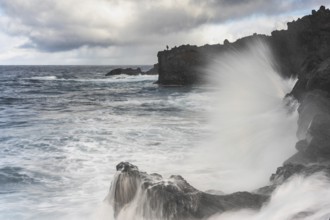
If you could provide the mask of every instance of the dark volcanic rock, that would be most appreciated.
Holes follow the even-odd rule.
[[[330,11],[321,6],[320,10],[309,16],[305,17],[298,22],[299,25],[295,28],[299,30],[298,40],[304,43],[301,48],[296,48],[298,53],[307,54],[309,56],[303,56],[304,60],[301,65],[300,72],[298,76],[298,80],[290,94],[300,102],[298,110],[299,114],[297,135],[300,140],[296,145],[298,152],[286,161],[285,164],[295,163],[293,164],[325,163],[330,160],[330,45]]]
[[[158,64],[155,64],[151,69],[145,72],[142,71],[139,67],[135,69],[129,68],[125,68],[127,69],[120,68],[114,69],[109,72],[106,74],[104,75],[109,76],[119,75],[123,74],[132,76],[141,75],[157,75],[158,73]]]
[[[119,215],[121,210],[135,205],[135,214],[140,215],[148,219],[200,219],[208,217],[214,214],[230,210],[234,210],[246,208],[259,209],[264,202],[268,200],[268,196],[260,195],[247,192],[239,192],[227,195],[214,195],[205,193],[198,190],[191,186],[185,179],[178,175],[173,175],[168,179],[164,179],[158,174],[148,174],[144,172],[140,172],[136,166],[126,162],[121,162],[117,167],[117,173],[112,184],[107,200],[113,205],[115,212],[115,216]]]
[[[216,44],[218,45],[205,45],[200,47],[189,45],[185,45],[168,50],[158,52],[159,76],[158,83],[162,85],[190,85],[203,83],[207,82],[204,72],[205,72],[205,68],[213,59],[219,55],[231,50],[238,50],[244,48],[248,46],[250,42],[258,40],[265,40],[266,35],[253,35],[237,40],[234,44],[227,43],[224,45]]]
[[[302,164],[319,163],[321,164],[330,162],[330,114],[316,114],[311,121],[307,129],[306,135],[305,139],[298,141],[296,145],[297,153],[284,162],[284,164]]]
[[[330,57],[326,59],[322,62],[320,58],[310,58],[307,62],[307,64],[303,66],[301,74],[291,93],[291,95],[292,95],[299,100],[303,100],[304,96],[309,92],[316,90],[320,90],[327,93],[330,93]]]
[[[158,63],[156,64],[154,64],[154,66],[152,68],[142,74],[151,75],[157,75],[158,73],[158,65],[159,67]]]
[[[271,178],[270,179],[272,183],[277,185],[281,184],[289,179],[293,176],[295,175],[306,176],[304,177],[310,176],[316,173],[322,172],[324,174],[328,177],[330,177],[330,166],[328,165],[324,165],[316,164],[310,165],[292,164],[288,164],[278,168],[275,174],[272,174]]]
[[[131,75],[137,75],[142,74],[142,72],[140,68],[132,69],[134,68],[124,68],[126,69],[120,68],[116,68],[118,69],[111,70],[108,74],[107,72],[106,76],[118,75],[122,74]]]
[[[314,91],[305,95],[298,109],[299,114],[298,125],[298,130],[297,135],[300,140],[296,144],[296,148],[298,152],[284,162],[284,164],[305,164],[305,165],[313,163],[324,164],[330,162],[330,100],[326,94],[328,94],[321,91]]]
[[[154,64],[153,68],[145,72],[142,71],[141,68],[135,68],[137,69],[129,68],[119,68],[111,70],[110,72],[105,75],[107,76],[120,75],[122,74],[134,76],[135,75],[157,75],[158,73],[158,64]]]
[[[330,56],[330,11],[323,6],[316,12],[311,15],[305,16],[287,24],[288,28],[287,30],[272,32],[272,36],[270,38],[270,43],[279,65],[280,65],[280,69],[283,74],[288,76],[293,75],[299,75],[303,74],[301,70],[302,65],[309,59],[317,57],[322,60],[324,60]]]
[[[261,39],[268,43],[274,54],[275,59],[277,63],[276,69],[286,77],[297,76],[304,78],[302,67],[308,63],[308,68],[313,68],[311,60],[318,60],[323,61],[330,56],[330,10],[323,7],[312,14],[292,22],[288,22],[288,30],[273,31],[271,36],[257,35],[256,34],[240,39],[233,43],[225,41],[224,45],[207,45],[199,47],[187,45],[173,48],[170,50],[161,51],[158,53],[159,73],[159,84],[166,85],[189,85],[204,82],[205,72],[204,70],[206,66],[213,58],[230,50],[237,50],[244,49],[245,46],[257,39]],[[327,87],[328,83],[324,83],[321,87]],[[300,81],[300,84],[306,85],[304,81]],[[308,85],[313,88],[315,84]]]
[[[197,67],[202,67],[205,62],[204,58],[200,52],[200,49],[196,46],[192,46],[186,45],[188,46],[182,46],[173,49],[169,51],[163,51],[158,53],[159,72],[159,76],[158,83],[164,85],[187,85],[196,83],[201,81],[200,75],[200,71]]]
[[[255,191],[262,194],[269,195],[279,186],[286,182],[291,180],[294,176],[307,177],[311,176],[318,173],[322,173],[322,175],[324,175],[328,178],[330,178],[330,165],[329,163],[327,164],[312,164],[308,165],[296,164],[287,164],[282,166],[278,168],[277,169],[275,173],[271,175],[270,179],[271,185],[263,187]]]

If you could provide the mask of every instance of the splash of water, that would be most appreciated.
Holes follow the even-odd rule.
[[[193,164],[198,165],[199,173],[187,176],[186,178],[201,189],[216,189],[226,192],[232,192],[240,190],[252,190],[267,184],[270,174],[295,152],[296,133],[297,127],[297,114],[294,107],[288,108],[284,101],[285,95],[293,88],[294,80],[283,79],[274,69],[274,64],[270,50],[266,44],[260,41],[256,41],[245,49],[241,51],[234,51],[228,52],[212,62],[208,70],[210,80],[216,86],[217,91],[213,98],[214,110],[209,116],[213,131],[213,137],[205,141],[205,144],[197,149],[187,168]]]
[[[309,177],[296,176],[281,186],[272,194],[270,202],[267,204],[259,211],[244,210],[230,213],[229,212],[216,216],[210,218],[209,220],[239,220],[243,219],[250,220],[282,220],[286,219],[295,220],[328,220],[330,216],[330,199],[329,179],[320,172]]]
[[[227,53],[212,64],[209,70],[213,81],[220,88],[214,97],[215,110],[210,118],[214,129],[214,137],[204,143],[209,143],[197,149],[193,158],[181,167],[185,176],[195,185],[202,189],[212,188],[230,192],[240,190],[253,190],[266,184],[271,173],[286,159],[294,153],[295,135],[297,128],[297,114],[294,106],[289,106],[283,101],[285,94],[289,92],[293,84],[293,80],[283,80],[273,69],[273,62],[268,47],[261,42],[256,42],[244,51]],[[330,215],[330,199],[329,180],[323,173],[318,173],[308,177],[295,176],[279,187],[272,193],[270,201],[263,206],[260,211],[244,210],[232,212],[227,212],[212,217],[207,220],[234,220],[238,219],[257,220],[282,220],[286,219],[295,220],[328,220]],[[151,207],[144,190],[140,187],[135,187],[139,182],[130,181],[120,184],[130,189],[134,186],[134,197],[126,189],[119,195],[115,195],[116,185],[111,188],[107,201],[114,206],[112,202],[115,196],[119,196],[119,200],[125,200],[124,208],[118,214],[108,210],[109,206],[105,205],[102,214],[107,213],[108,220],[115,215],[117,220],[136,219],[140,220],[147,219],[160,219],[161,214],[164,210],[158,207]],[[118,182],[118,176],[116,175],[113,182]],[[162,203],[162,198],[158,198],[158,203]],[[193,168],[193,172],[184,172]]]

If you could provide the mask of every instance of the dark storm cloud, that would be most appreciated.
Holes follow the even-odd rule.
[[[188,32],[205,24],[225,22],[234,19],[239,19],[247,16],[261,14],[278,14],[310,6],[316,2],[309,0],[303,1],[273,0],[269,1],[261,0],[184,0],[180,1],[164,0],[157,1],[151,0],[143,0],[139,1],[131,0],[47,0],[1,0],[0,5],[2,10],[1,27],[3,31],[14,36],[24,36],[28,41],[20,47],[33,48],[42,51],[52,52],[73,50],[83,46],[92,47],[106,47],[130,44],[146,44],[157,41],[161,42],[168,35],[177,32]]]

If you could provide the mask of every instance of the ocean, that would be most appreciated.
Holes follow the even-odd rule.
[[[123,161],[131,162],[142,171],[161,174],[164,178],[163,184],[169,183],[171,174],[181,175],[191,185],[202,191],[227,194],[240,191],[254,192],[259,188],[270,184],[269,178],[284,161],[297,152],[295,148],[298,116],[296,101],[284,99],[295,83],[295,79],[284,79],[274,70],[270,52],[265,45],[259,43],[240,53],[229,53],[210,64],[204,71],[211,81],[210,85],[166,87],[155,84],[158,76],[142,75],[134,76],[122,75],[105,77],[106,73],[117,66],[0,66],[0,220],[45,220],[61,219],[68,220],[114,220],[114,214],[108,198],[115,198],[116,188],[109,186],[116,181],[116,165]],[[289,219],[324,220],[329,218],[329,180],[319,173],[308,177],[296,176],[278,187],[260,210],[240,210],[216,214],[207,220],[237,220],[241,219],[258,220],[264,219],[275,220]],[[151,211],[144,193],[137,193],[133,199],[120,210],[116,220],[160,220],[153,216],[162,216],[163,206],[153,209],[150,215],[144,215],[143,210]],[[167,199],[159,197],[156,201],[161,203]],[[152,66],[141,66],[145,71]],[[124,187],[130,185],[124,181]],[[167,205],[176,207],[175,203]]]
[[[207,112],[210,91],[202,87],[161,87],[154,84],[158,76],[130,76],[124,75],[105,77],[106,73],[117,66],[0,66],[0,219],[88,219],[103,201],[108,192],[117,164],[122,161],[128,161],[149,172],[171,172],[168,164],[180,164],[202,137],[206,135],[208,130],[203,112]],[[142,66],[145,71],[152,66]]]

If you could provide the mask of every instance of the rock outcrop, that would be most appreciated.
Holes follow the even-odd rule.
[[[204,219],[216,213],[220,213],[225,211],[242,209],[246,208],[253,209],[259,209],[263,203],[268,200],[268,196],[254,193],[244,192],[239,192],[227,195],[219,195],[209,194],[198,190],[191,186],[185,179],[178,175],[174,175],[167,179],[162,178],[160,174],[149,174],[139,171],[137,167],[127,162],[121,162],[116,166],[117,173],[112,183],[109,194],[106,199],[114,208],[115,216],[120,216],[122,211],[129,209],[133,209],[134,215],[139,215],[146,219],[166,219],[170,220],[175,219]]]
[[[265,195],[271,195],[276,188],[277,188],[288,181],[290,181],[293,177],[298,176],[305,178],[313,175],[322,173],[322,175],[324,175],[328,178],[330,178],[330,164],[308,164],[310,165],[296,164],[289,163],[277,168],[276,172],[271,175],[270,180],[270,185],[257,189],[255,192]]]
[[[105,75],[107,76],[119,75],[123,74],[132,76],[139,75],[157,75],[158,73],[158,64],[156,64],[149,70],[144,72],[139,67],[135,69],[133,68],[117,68],[112,70]]]
[[[285,164],[294,163],[302,164],[317,163],[325,163],[330,161],[330,56],[324,59],[317,55],[310,57],[307,62],[305,62],[301,69],[301,73],[292,91],[289,95],[297,99],[300,103],[298,110],[299,114],[298,125],[298,131],[297,133],[299,140],[296,145],[298,152],[286,161]]]
[[[149,75],[157,75],[158,73],[158,65],[159,67],[158,63],[156,64],[154,64],[152,68],[145,72],[144,73],[144,74]]]
[[[117,68],[112,70],[108,73],[105,75],[108,76],[119,75],[123,74],[130,75],[138,75],[142,73],[142,72],[141,68],[135,68],[137,69],[129,68]]]
[[[204,70],[209,61],[215,57],[229,50],[236,50],[243,49],[254,40],[260,39],[269,44],[273,52],[277,64],[276,69],[286,77],[294,76],[305,77],[301,70],[301,65],[310,68],[308,63],[316,59],[323,61],[330,56],[330,11],[323,6],[317,11],[313,11],[312,15],[309,15],[287,24],[288,30],[272,31],[271,36],[259,35],[255,34],[238,40],[230,44],[227,39],[223,44],[201,46],[201,47],[187,45],[173,48],[172,49],[158,52],[159,74],[159,78],[158,83],[164,85],[189,85],[204,82]]]

